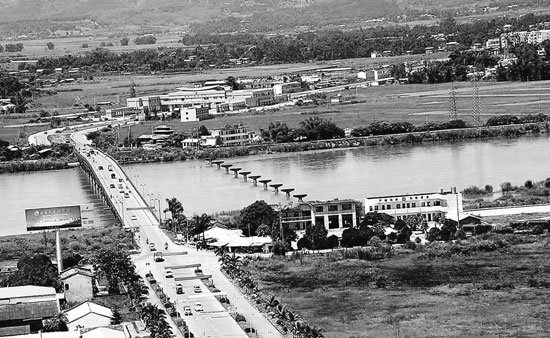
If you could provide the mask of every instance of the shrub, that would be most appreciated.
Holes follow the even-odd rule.
[[[246,321],[245,317],[241,314],[236,314],[235,319],[236,322],[244,322]]]
[[[82,244],[80,242],[76,241],[71,241],[68,246],[71,251],[77,251],[77,252],[82,250]]]
[[[545,227],[541,224],[537,224],[532,228],[531,233],[534,235],[542,235],[544,233]]]

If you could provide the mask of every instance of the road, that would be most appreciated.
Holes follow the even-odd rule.
[[[202,263],[206,261],[210,262],[209,267],[216,267],[212,262],[217,261],[213,254],[204,252],[189,254],[182,254],[187,250],[182,246],[178,246],[171,242],[158,226],[160,222],[156,219],[154,209],[149,207],[117,162],[91,146],[85,134],[102,127],[101,125],[74,132],[71,136],[76,148],[89,162],[95,170],[101,185],[109,192],[109,196],[122,216],[123,227],[139,229],[139,241],[143,249],[140,255],[132,257],[139,274],[143,277],[150,270],[162,286],[164,291],[171,299],[176,301],[177,311],[183,316],[185,306],[190,306],[192,315],[183,317],[195,337],[224,337],[247,338],[248,336],[204,285],[195,273],[194,268],[187,268],[173,269],[174,277],[187,277],[195,279],[179,281],[183,286],[184,294],[176,295],[176,282],[174,278],[165,278],[165,271],[167,267]],[[172,256],[165,256],[165,262],[154,262],[153,253],[159,251],[176,255]],[[276,329],[272,326],[272,330],[266,331],[270,337],[281,337],[275,333]],[[160,304],[160,300],[150,291],[152,303]],[[196,311],[194,302],[200,302],[204,311]],[[174,332],[181,336],[172,320],[169,320]],[[156,251],[149,251],[149,243],[154,244]],[[199,286],[201,292],[195,292],[195,285]],[[169,245],[165,250],[165,243]],[[234,296],[239,293],[233,292]],[[221,275],[218,269],[217,273]]]

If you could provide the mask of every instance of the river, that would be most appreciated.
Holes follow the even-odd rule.
[[[420,145],[401,145],[345,149],[314,152],[274,154],[226,159],[226,162],[276,183],[282,183],[284,188],[295,188],[294,193],[307,193],[306,200],[319,200],[351,198],[361,200],[368,196],[405,193],[431,192],[456,186],[460,190],[468,186],[491,184],[497,191],[501,182],[509,181],[513,184],[522,184],[526,179],[541,180],[550,176],[550,135],[508,139],[479,140],[451,143],[436,143]],[[178,162],[128,165],[124,168],[148,202],[157,207],[161,199],[161,210],[166,208],[165,198],[175,197],[182,201],[187,216],[204,212],[209,213],[240,209],[256,200],[262,199],[270,203],[287,203],[284,192],[276,196],[271,189],[264,191],[260,186],[254,187],[250,179],[245,183],[241,176],[237,179],[233,178],[233,173],[226,174],[224,169],[219,170],[203,161]],[[86,179],[80,169],[51,172],[0,175],[0,190],[7,192],[0,195],[0,202],[5,215],[1,222],[12,226],[2,226],[1,235],[24,232],[24,208],[82,203],[97,204],[93,215],[98,220],[95,224],[102,224],[105,212],[86,186]]]

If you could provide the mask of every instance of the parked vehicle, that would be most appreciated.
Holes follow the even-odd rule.
[[[110,184],[110,188],[115,188],[115,184]]]
[[[191,316],[192,314],[191,308],[189,306],[185,306],[184,309],[184,316]]]
[[[103,170],[103,166],[98,166],[98,170]]]
[[[165,277],[168,278],[173,278],[173,276],[174,278],[173,273],[171,269],[167,269],[165,272]]]
[[[116,175],[114,173],[112,174],[111,175],[111,179],[116,179]]]
[[[181,283],[177,283],[176,286],[176,294],[184,294],[184,289],[182,284]]]
[[[112,165],[108,165],[108,171],[113,171],[113,166]]]
[[[202,291],[201,287],[199,285],[195,285],[194,288],[194,292],[197,293],[201,293]]]
[[[156,248],[154,243],[149,243],[149,250],[152,251],[156,251]]]
[[[137,220],[137,216],[134,214],[131,215],[131,220]]]
[[[98,289],[98,293],[97,291],[96,296],[108,296],[109,294],[109,293],[106,286],[99,286]]]
[[[195,311],[200,312],[204,311],[202,304],[199,302],[195,302]]]

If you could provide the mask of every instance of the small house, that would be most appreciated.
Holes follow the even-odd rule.
[[[63,284],[66,300],[69,302],[81,302],[89,300],[93,298],[93,277],[94,275],[91,270],[80,267],[72,267],[61,272],[60,279]]]
[[[67,319],[67,325],[70,332],[79,328],[90,328],[107,326],[111,324],[111,320],[113,316],[112,310],[107,307],[88,301],[86,301],[64,312]]]

